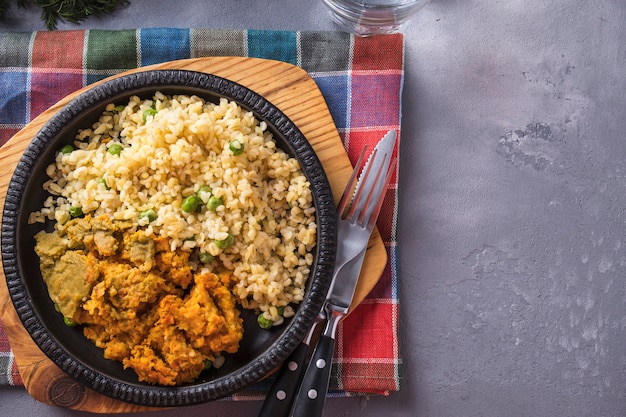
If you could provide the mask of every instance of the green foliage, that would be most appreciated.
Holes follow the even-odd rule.
[[[111,13],[118,5],[128,4],[130,0],[13,0],[18,7],[23,8],[30,4],[33,4],[41,9],[41,18],[45,23],[46,27],[50,30],[57,29],[57,24],[61,21],[65,21],[77,24],[86,19],[92,16],[98,16]],[[9,4],[11,0],[0,0],[0,19],[4,19],[9,8]]]
[[[0,0],[0,18],[2,18],[2,20],[5,16],[9,6],[7,0]]]

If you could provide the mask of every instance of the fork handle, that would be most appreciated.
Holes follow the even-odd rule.
[[[292,417],[318,417],[322,415],[329,383],[335,340],[331,337],[323,334],[318,341],[304,376],[294,404]]]

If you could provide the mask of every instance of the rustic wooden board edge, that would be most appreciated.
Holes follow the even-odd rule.
[[[109,78],[113,78],[126,74],[155,69],[183,69],[211,73],[239,83],[264,96],[291,118],[311,143],[323,164],[329,178],[335,199],[339,198],[352,169],[345,151],[337,152],[342,144],[323,97],[314,80],[301,68],[284,62],[253,58],[231,57],[213,57],[173,61],[135,69]],[[38,401],[52,405],[98,413],[117,413],[136,412],[163,409],[141,406],[116,400],[85,387],[64,373],[38,348],[22,325],[10,299],[3,271],[0,269],[0,312],[20,373],[29,394]],[[25,148],[49,118],[74,98],[103,80],[72,93],[42,113],[0,148],[0,205],[4,205],[5,195],[13,172]],[[352,310],[365,298],[380,278],[387,261],[387,253],[379,233],[375,230],[369,243],[363,269],[355,295]],[[306,97],[306,109],[302,103]]]

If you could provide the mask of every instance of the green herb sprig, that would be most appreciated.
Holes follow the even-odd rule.
[[[30,4],[33,4],[41,9],[41,18],[45,23],[48,30],[53,30],[57,28],[57,24],[61,21],[65,21],[77,24],[92,16],[99,16],[112,13],[117,6],[121,5],[128,4],[130,0],[14,0],[18,7],[23,8]],[[0,0],[0,19],[5,19],[9,6],[10,0]]]

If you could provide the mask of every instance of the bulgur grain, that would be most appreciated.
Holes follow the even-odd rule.
[[[223,98],[217,103],[208,102],[196,96],[175,95],[167,96],[158,92],[150,100],[134,96],[122,107],[117,103],[110,103],[94,126],[78,131],[73,144],[77,149],[68,154],[59,153],[46,172],[50,178],[43,187],[51,194],[40,211],[30,214],[29,222],[56,221],[59,229],[70,219],[69,207],[80,207],[84,213],[96,216],[104,214],[115,220],[137,220],[137,224],[158,236],[169,239],[171,249],[210,254],[216,258],[208,267],[230,269],[236,277],[235,295],[245,308],[259,309],[277,322],[276,307],[301,302],[313,259],[310,253],[316,242],[315,212],[310,186],[297,161],[277,147],[265,122],[259,122],[252,113]],[[213,195],[224,201],[217,209],[187,213],[181,209],[182,200],[200,191],[200,187],[209,187]],[[147,224],[139,221],[139,213],[153,209],[157,218]],[[241,154],[235,155],[229,144],[234,140],[241,145]],[[226,249],[215,243],[226,240],[230,234],[235,239]],[[122,147],[117,156],[106,152],[111,146]],[[144,121],[143,113],[153,109]]]

